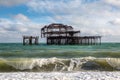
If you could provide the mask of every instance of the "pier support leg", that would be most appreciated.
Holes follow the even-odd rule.
[[[25,45],[25,38],[23,36],[23,45]]]

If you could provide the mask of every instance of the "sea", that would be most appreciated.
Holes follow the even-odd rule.
[[[47,45],[43,43],[42,43],[38,45],[22,45],[22,43],[0,43],[0,72],[39,72],[66,72],[85,71],[119,71],[120,69],[120,43],[103,43],[100,45]]]

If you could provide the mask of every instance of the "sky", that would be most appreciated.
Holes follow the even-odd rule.
[[[80,36],[86,36],[97,35],[102,36],[102,42],[120,42],[120,0],[0,0],[0,43],[5,43],[12,42],[10,43],[17,42],[22,42],[22,36],[24,35],[40,36],[40,29],[45,26],[43,25],[48,25],[52,23],[61,23],[67,25],[71,25],[76,30],[80,30],[81,32]],[[40,42],[44,42],[46,40],[40,38]]]

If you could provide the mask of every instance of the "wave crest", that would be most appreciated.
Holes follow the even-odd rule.
[[[74,71],[89,70],[105,70],[103,71],[110,70],[120,70],[120,59],[114,58],[99,58],[91,57],[75,58],[71,58],[65,59],[57,58],[53,57],[55,58],[24,58],[8,59],[0,59],[0,70],[1,70],[5,71],[6,70],[3,70],[3,66],[4,64],[4,69],[5,69],[6,66],[7,70],[16,71]],[[11,69],[8,69],[9,68]]]
[[[120,70],[120,58],[107,58],[106,60],[108,63],[110,65],[114,68]]]

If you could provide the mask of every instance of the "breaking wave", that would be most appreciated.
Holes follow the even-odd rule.
[[[82,71],[87,70],[102,71],[109,71],[120,70],[120,59],[118,58],[99,58],[91,57],[75,58],[66,58],[68,59],[61,58],[57,58],[53,57],[55,58],[0,58],[0,71],[9,71],[7,72],[12,71],[35,71],[39,72],[54,71]]]

